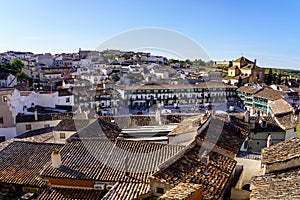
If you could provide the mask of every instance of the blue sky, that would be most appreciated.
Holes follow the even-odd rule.
[[[95,49],[100,44],[114,36],[125,31],[145,27],[156,27],[169,29],[177,31],[191,38],[199,44],[213,60],[231,60],[243,55],[253,60],[257,59],[259,65],[265,67],[276,67],[300,69],[300,11],[300,1],[264,0],[254,0],[218,1],[214,0],[174,1],[169,0],[155,1],[128,0],[124,1],[104,1],[100,0],[96,1],[71,1],[67,0],[61,1],[56,0],[48,1],[32,0],[22,1],[13,0],[1,2],[1,12],[0,51],[14,50],[29,51],[36,53],[75,52],[80,47],[84,49]]]

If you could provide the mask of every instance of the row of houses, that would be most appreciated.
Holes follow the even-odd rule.
[[[297,88],[292,88],[287,91],[277,90],[279,89],[272,89],[280,86],[273,85],[270,87],[265,87],[257,85],[252,86],[243,86],[237,89],[238,97],[239,95],[243,107],[250,111],[251,115],[255,114],[266,115],[280,114],[279,112],[286,110],[288,112],[289,112],[291,108],[287,109],[284,109],[288,106],[287,103],[293,107],[298,107],[300,104],[300,95],[298,92]],[[280,107],[286,105],[286,106],[281,108]]]
[[[49,92],[20,91],[18,89],[10,88],[6,88],[4,89],[0,89],[0,105],[1,109],[0,118],[0,135],[2,138],[2,140],[9,139],[28,131],[41,128],[58,125],[58,121],[48,117],[49,113],[56,113],[56,115],[62,114],[68,110],[61,109],[55,109],[58,107],[62,107],[70,109],[74,104],[74,98],[72,94],[68,93],[64,93],[63,91]]]

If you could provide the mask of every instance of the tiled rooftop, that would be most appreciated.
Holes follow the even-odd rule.
[[[208,120],[208,116],[204,116],[203,114],[201,115],[195,116],[185,119],[177,125],[177,127],[171,131],[168,135],[169,136],[177,135],[192,132],[197,132],[202,123],[203,124]],[[199,123],[201,122],[201,124]],[[194,127],[193,125],[194,123]]]
[[[257,93],[260,89],[257,88],[252,86],[241,86],[241,87],[237,89],[237,91],[241,92],[250,93],[248,94],[253,94]]]
[[[237,127],[232,123],[226,122],[220,119],[217,118],[211,121],[209,126],[197,136],[197,140],[211,143],[212,144],[216,144],[217,147],[224,149],[231,152],[235,155],[237,154],[241,146],[248,135],[250,133],[242,129]]]
[[[287,130],[292,129],[296,127],[297,127],[297,126],[299,122],[299,117],[298,117],[292,113],[288,113],[286,114],[282,114],[275,116],[275,120],[282,129]]]
[[[46,189],[37,197],[37,200],[73,200],[77,199],[84,200],[99,200],[104,194],[104,192],[100,190],[86,189],[63,188],[62,188],[51,187]]]
[[[52,143],[53,135],[52,133],[46,133],[44,134],[36,135],[31,137],[23,138],[13,138],[0,143],[0,151],[1,151],[10,144],[14,142],[21,141],[25,142],[29,142],[46,143]]]
[[[285,92],[273,90],[274,89],[265,88],[264,89],[253,95],[255,96],[255,97],[267,99],[273,101],[277,100],[282,99],[284,94],[285,94]]]
[[[232,61],[235,62],[240,62],[253,63],[253,62],[243,56],[242,56],[237,59]]]
[[[136,199],[141,195],[148,193],[150,190],[150,185],[147,183],[116,183],[113,187],[102,199],[103,200],[127,200]]]
[[[58,169],[54,168],[50,165],[45,169],[42,175],[46,177],[50,177],[76,179],[85,179],[101,181],[118,182],[116,181],[125,182],[146,182],[149,175],[153,173],[157,166],[174,155],[184,147],[159,144],[131,141],[117,140],[113,142],[107,139],[86,139],[78,140],[78,139],[66,144],[61,151],[62,166]],[[130,173],[126,173],[126,168]]]
[[[201,190],[201,185],[197,184],[181,183],[175,187],[168,191],[163,195],[160,198],[160,199],[165,200],[183,200],[188,199],[196,192],[200,190]]]
[[[255,125],[255,129],[253,130],[252,131],[256,133],[263,132],[284,132],[284,130],[283,130],[272,116],[261,116],[257,118],[256,117]],[[262,127],[260,123],[260,122],[265,121],[267,123],[267,127],[265,128]]]
[[[103,138],[116,139],[119,135],[121,133],[121,129],[116,125],[107,121],[103,120],[99,118],[100,119],[96,119],[92,122],[86,127],[80,130],[76,133],[71,136],[69,140],[73,138],[99,138],[97,139]]]
[[[165,181],[169,184],[175,187],[180,183],[192,183],[201,185],[203,189],[203,199],[218,199],[223,192],[228,181],[236,165],[236,161],[220,154],[212,151],[208,153],[209,157],[209,161],[207,165],[201,162],[201,158],[203,151],[200,146],[196,145],[185,153],[182,157],[169,166],[157,172],[152,175],[154,178],[164,182]]]
[[[252,181],[252,188],[251,186],[252,191],[250,197],[251,200],[270,199],[287,199],[292,200],[300,199],[300,168],[296,169],[284,172],[265,174],[267,175],[255,177]]]
[[[90,122],[90,120],[88,119],[64,119],[53,129],[56,131],[77,131],[87,126]]]
[[[52,150],[63,147],[62,145],[56,144],[36,143],[30,142],[25,142],[15,141],[9,145],[0,152],[0,181],[6,183],[41,187],[47,185],[39,176],[43,168],[51,161],[50,157]]]
[[[287,102],[283,99],[280,99],[269,103],[269,105],[271,109],[275,115],[284,113],[288,113],[293,111],[293,107]]]
[[[262,149],[262,164],[269,164],[277,162],[281,162],[295,158],[300,157],[300,138],[296,137],[283,141],[275,145],[273,145],[267,148]]]
[[[118,116],[100,116],[99,118],[105,121],[109,122],[114,121],[114,123],[118,125],[119,128],[125,128],[141,126],[151,126],[158,125],[158,123],[155,118],[155,115],[122,115]]]

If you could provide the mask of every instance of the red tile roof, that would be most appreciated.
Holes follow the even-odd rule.
[[[218,147],[222,149],[224,149],[236,155],[244,141],[250,132],[248,130],[247,132],[248,124],[244,124],[244,127],[239,127],[234,123],[238,123],[238,120],[239,119],[232,120],[232,122],[226,122],[223,120],[217,118],[211,121],[209,126],[197,136],[197,140],[211,143],[212,145],[214,144]]]
[[[281,99],[284,96],[285,92],[273,90],[273,89],[264,88],[264,89],[255,94],[254,97],[262,98],[267,99],[273,101]]]
[[[90,180],[114,182],[147,182],[147,178],[156,168],[160,164],[171,157],[184,147],[135,141],[129,141],[121,140],[111,141],[107,139],[75,139],[70,143],[66,144],[61,151],[62,166],[58,169],[54,168],[50,165],[43,171],[42,176],[46,177]],[[127,175],[126,171],[130,171]]]
[[[205,164],[201,162],[201,157],[203,153],[204,149],[201,148],[201,146],[196,145],[185,153],[182,157],[169,166],[157,172],[152,175],[153,178],[167,183],[174,187],[180,183],[192,183],[201,185],[203,189],[203,199],[219,199],[224,189],[232,174],[236,164],[236,161],[213,151],[209,152],[209,162]]]
[[[250,199],[256,200],[257,199],[300,199],[300,189],[299,185],[300,179],[300,168],[296,169],[295,169],[283,172],[267,174],[263,176],[259,176],[252,179],[252,191],[250,197]]]
[[[136,199],[142,195],[148,193],[150,190],[150,185],[147,183],[116,183],[113,187],[102,199],[103,200],[125,200]]]
[[[73,200],[77,199],[84,200],[97,200],[101,199],[102,196],[103,198],[104,193],[103,191],[90,189],[83,189],[65,188],[61,188],[52,187],[45,189],[37,198],[37,200]]]
[[[37,143],[29,142],[14,142],[9,145],[0,152],[0,182],[14,184],[30,186],[41,187],[47,184],[39,176],[43,168],[51,161],[50,157],[53,149],[62,148],[62,145],[56,144]]]
[[[300,156],[300,138],[296,137],[295,137],[288,140],[283,141],[275,145],[273,145],[267,148],[262,149],[262,164],[270,164],[278,162],[282,162],[296,158],[299,158]]]

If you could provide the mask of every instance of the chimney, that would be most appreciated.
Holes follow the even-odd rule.
[[[228,113],[227,117],[227,121],[230,122],[231,122],[231,117]]]
[[[267,147],[270,147],[272,144],[272,138],[271,134],[268,134],[267,143]]]
[[[161,112],[160,105],[158,104],[157,106],[156,113],[155,117],[157,122],[160,124],[158,125],[162,125]]]
[[[247,110],[244,114],[244,120],[246,123],[250,123],[250,112],[248,111]]]
[[[205,150],[201,156],[201,163],[205,164],[206,166],[209,162],[209,156],[207,150]]]
[[[78,111],[78,113],[82,113],[82,110],[80,105],[78,105],[77,113]]]
[[[59,149],[54,149],[52,152],[51,157],[52,163],[52,167],[57,168],[59,168],[61,165],[61,157]]]
[[[254,67],[256,67],[256,64],[257,60],[255,58],[254,63]]]
[[[87,111],[83,111],[84,117],[83,115],[84,119],[88,119],[88,112]]]
[[[128,176],[129,176],[129,169],[128,162],[128,158],[127,155],[124,159],[124,165],[125,175]]]
[[[35,121],[38,121],[38,116],[37,109],[35,107],[34,113],[34,117]]]
[[[250,129],[255,129],[255,125],[256,119],[255,117],[250,117]]]

